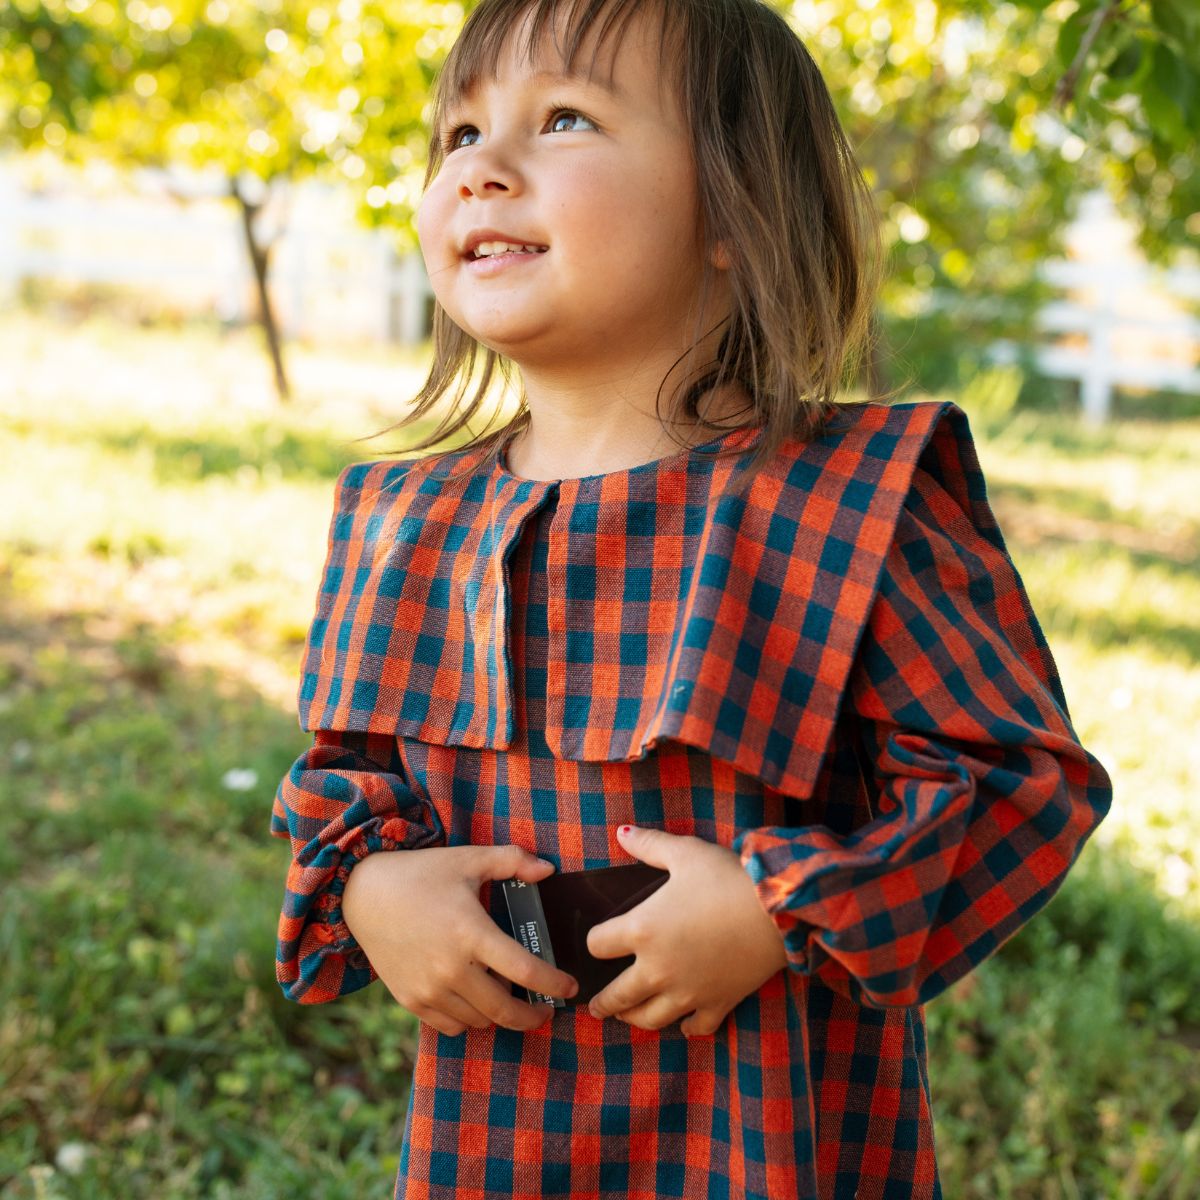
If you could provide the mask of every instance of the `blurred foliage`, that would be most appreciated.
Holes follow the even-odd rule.
[[[321,4],[311,0],[284,3],[183,0],[161,3],[69,0],[47,3],[23,1],[0,8],[0,132],[21,147],[46,146],[73,161],[100,155],[122,165],[217,167],[229,178],[276,186],[319,171],[339,178],[357,192],[363,218],[377,224],[392,215],[402,244],[416,244],[407,224],[419,195],[419,176],[411,166],[424,158],[426,139],[421,126],[422,104],[434,72],[433,60],[449,45],[445,25],[458,25],[464,16],[460,6],[403,2]]]
[[[1053,36],[1054,55],[1046,64],[1058,78],[1048,95],[1029,59],[1017,64],[1040,111],[1051,101],[1057,118],[1097,161],[1100,176],[1123,213],[1142,228],[1142,247],[1153,261],[1166,262],[1174,251],[1200,238],[1200,179],[1195,158],[1200,118],[1200,7],[1192,0],[1024,0],[997,5],[986,0],[939,0],[943,11],[972,15],[1022,10],[1024,19],[1041,23]],[[1015,139],[1026,144],[1045,134],[1028,107],[1011,127]],[[1083,147],[1067,140],[1063,156],[1070,159]]]
[[[985,347],[998,338],[1031,341],[1033,314],[1051,290],[1036,278],[1034,265],[1062,253],[1061,238],[1082,193],[1102,185],[1137,226],[1144,250],[1164,262],[1200,235],[1200,175],[1195,168],[1196,131],[1200,126],[1200,7],[1191,0],[1019,0],[801,0],[778,6],[809,45],[823,72],[880,206],[891,270],[881,306],[881,330],[895,360],[883,382],[896,386],[912,363],[925,387],[960,384],[981,362]],[[123,164],[218,166],[228,177],[273,188],[315,171],[352,188],[363,221],[393,230],[398,249],[416,246],[413,217],[426,161],[429,87],[470,5],[402,0],[206,0],[12,0],[0,9],[0,139],[22,147],[47,147],[70,158],[105,155]]]
[[[312,615],[337,471],[371,452],[351,437],[383,424],[388,403],[371,390],[386,364],[403,398],[426,364],[393,347],[338,352],[297,346],[299,405],[273,410],[268,373],[246,331],[124,329],[106,317],[63,324],[17,312],[0,325],[0,360],[10,365],[0,413],[12,451],[0,489],[0,874],[7,881],[0,931],[0,1199],[17,1200],[281,1200],[318,1194],[337,1200],[388,1194],[401,1140],[416,1025],[379,984],[315,1009],[285,1002],[274,978],[274,938],[289,848],[267,832],[274,787],[312,738],[297,728],[294,699],[303,640]],[[1122,421],[1094,430],[1054,413],[1012,408],[1017,370],[998,367],[963,396],[999,522],[1057,660],[1077,734],[1113,774],[1115,806],[1056,898],[1000,952],[927,1008],[935,1128],[946,1196],[961,1200],[1190,1200],[1200,1193],[1200,832],[1194,796],[1200,769],[1200,517],[1195,488],[1200,422]]]
[[[1038,264],[1064,254],[1063,236],[1085,192],[1104,187],[1136,229],[1141,247],[1153,261],[1168,262],[1200,237],[1200,175],[1195,166],[1196,131],[1200,126],[1200,8],[1191,0],[1126,5],[1101,25],[1064,108],[1055,93],[1076,60],[1081,30],[1109,0],[997,3],[986,0],[877,0],[873,3],[829,1],[792,5],[793,21],[820,65],[882,213],[890,269],[879,311],[893,387],[910,371],[925,389],[960,388],[982,367],[985,348],[998,338],[1036,344],[1035,312],[1056,290],[1036,276]],[[1127,80],[1123,73],[1132,45],[1170,59],[1182,119],[1161,123],[1158,86],[1143,73]]]

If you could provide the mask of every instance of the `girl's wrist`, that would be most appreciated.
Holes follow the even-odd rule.
[[[367,854],[356,862],[348,873],[342,896],[342,920],[353,935],[358,940],[354,925],[364,923],[367,915],[378,908],[380,899],[377,875],[395,866],[386,859],[392,852],[379,851]]]

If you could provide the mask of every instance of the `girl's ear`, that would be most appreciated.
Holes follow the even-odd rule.
[[[727,270],[731,268],[732,264],[732,260],[727,245],[724,241],[718,241],[711,255],[711,260],[714,266],[720,270]]]

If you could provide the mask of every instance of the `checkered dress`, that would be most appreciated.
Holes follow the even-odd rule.
[[[421,460],[353,464],[341,473],[318,604],[304,656],[298,715],[315,740],[278,785],[270,829],[292,847],[278,932],[277,976],[286,997],[306,1005],[331,1001],[377,978],[341,915],[348,872],[369,852],[461,844],[519,844],[567,872],[631,861],[614,840],[621,822],[707,839],[735,850],[783,937],[789,964],[732,1010],[714,1036],[684,1037],[677,1022],[652,1032],[569,1005],[535,1032],[471,1028],[451,1038],[422,1022],[395,1193],[410,1200],[576,1198],[904,1198],[939,1196],[922,1006],[997,948],[1050,898],[1112,800],[1107,772],[1075,737],[1054,662],[992,514],[964,412],[949,402],[849,407],[820,439],[788,443],[741,496],[724,493],[737,459],[712,459],[705,449],[751,450],[759,430],[736,430],[695,449],[623,471],[560,481],[524,481],[470,448]],[[498,884],[488,908],[506,925]]]

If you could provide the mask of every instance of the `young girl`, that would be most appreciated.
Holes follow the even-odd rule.
[[[873,305],[880,259],[871,201],[817,68],[785,21],[758,0],[483,0],[469,18],[440,75],[418,235],[435,293],[435,365],[410,419],[427,415],[486,354],[480,385],[418,450],[470,429],[496,368],[519,371],[521,408],[509,425],[445,452],[349,466],[339,477],[324,575],[304,658],[298,714],[315,741],[279,784],[270,830],[293,848],[278,939],[278,981],[292,1001],[325,1003],[380,979],[421,1024],[395,1194],[398,1198],[927,1197],[939,1195],[922,1006],[995,950],[1050,898],[1110,804],[1109,776],[1075,736],[1054,662],[991,511],[965,416],[953,403],[841,404],[834,398]],[[589,1005],[569,1002],[577,981],[525,951],[510,934],[499,881],[639,861],[668,870],[669,880],[630,912],[593,928],[587,943],[597,958],[635,957]],[[569,1000],[562,1009],[525,1002],[525,987]]]

